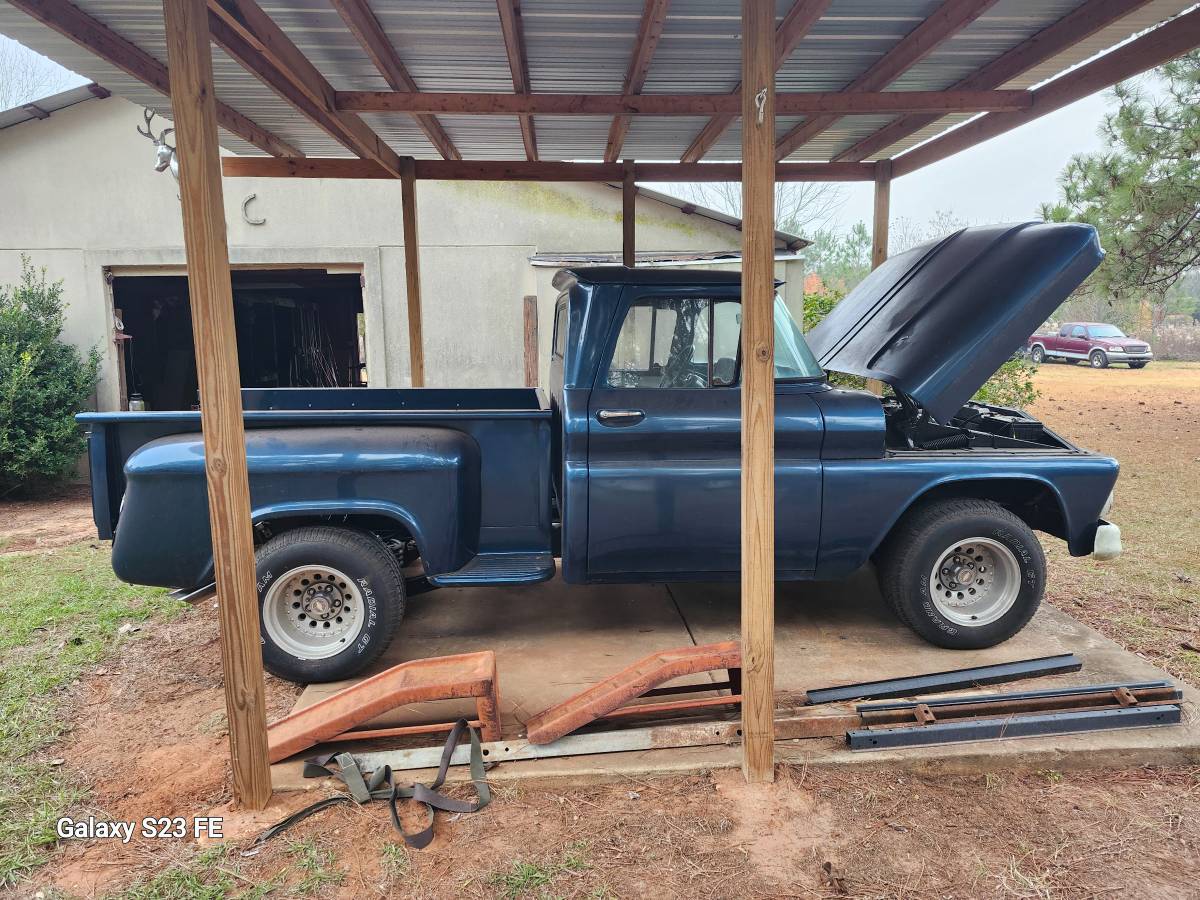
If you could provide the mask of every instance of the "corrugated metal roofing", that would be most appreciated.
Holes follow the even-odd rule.
[[[494,0],[432,0],[401,3],[371,0],[371,6],[405,65],[423,90],[509,92],[513,85]],[[531,85],[535,92],[616,93],[620,90],[643,10],[643,0],[523,0],[521,8]],[[863,72],[941,5],[940,0],[836,0],[780,70],[776,84],[781,91],[837,91]],[[740,79],[740,7],[731,0],[673,0],[643,89],[647,93],[723,92],[733,89]],[[1083,4],[1084,0],[1002,0],[889,85],[892,90],[937,90],[946,88]],[[338,90],[384,89],[388,87],[328,0],[261,0],[262,6]],[[310,156],[348,156],[344,149],[215,47],[214,70],[218,98]],[[169,116],[169,100],[0,0],[0,31],[120,95]],[[1196,0],[1152,0],[1142,8],[1004,86],[1023,89],[1046,80],[1193,5]],[[516,117],[438,116],[443,126],[466,159],[519,159],[525,156]],[[165,63],[161,0],[76,0],[80,8]],[[542,159],[599,159],[603,153],[609,126],[607,117],[536,117],[539,153]],[[704,124],[704,118],[634,117],[623,155],[643,160],[677,160]],[[826,160],[876,131],[890,116],[847,116],[789,158],[796,160]],[[363,117],[397,153],[423,158],[439,155],[407,115],[378,113]],[[961,114],[947,116],[880,154],[891,157],[971,117]],[[716,161],[740,158],[740,132],[735,123],[705,158]],[[222,145],[237,153],[261,153],[238,137],[222,132]],[[795,0],[775,0],[780,19]],[[779,119],[780,136],[800,119]]]

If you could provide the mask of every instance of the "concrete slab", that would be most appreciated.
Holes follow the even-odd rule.
[[[557,580],[539,586],[505,589],[466,588],[441,590],[413,598],[401,634],[379,666],[414,658],[492,648],[497,653],[505,734],[518,734],[523,720],[655,650],[738,637],[739,591],[737,584],[674,584],[667,586],[568,586]],[[993,692],[1116,681],[1146,681],[1170,676],[1054,607],[1044,606],[1021,634],[1001,646],[978,651],[950,651],[930,646],[895,620],[879,596],[873,573],[863,572],[843,583],[780,583],[777,593],[776,660],[778,690],[792,691],[1072,652],[1083,660],[1082,672],[990,688]],[[838,739],[819,739],[777,744],[777,759],[813,765],[889,764],[954,771],[991,771],[1003,768],[1064,768],[1138,764],[1200,763],[1200,695],[1186,687],[1183,726],[871,752],[849,752]],[[739,747],[709,747],[572,757],[503,764],[488,777],[573,779],[673,773],[740,765]],[[429,721],[471,711],[468,705],[438,711],[427,703],[380,719],[392,723]],[[278,789],[307,787],[294,763],[275,766],[274,777]],[[306,705],[345,685],[310,685],[296,706]]]

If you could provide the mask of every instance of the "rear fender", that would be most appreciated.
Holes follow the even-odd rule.
[[[374,426],[355,428],[325,427],[248,431],[246,437],[253,523],[318,518],[363,517],[392,521],[418,544],[428,575],[454,571],[471,559],[478,550],[480,514],[480,463],[478,446],[470,436],[452,429],[410,426]],[[113,566],[117,576],[129,582],[175,588],[189,588],[212,581],[212,558],[202,436],[194,432],[152,440],[129,457],[125,467],[127,489],[113,545]]]

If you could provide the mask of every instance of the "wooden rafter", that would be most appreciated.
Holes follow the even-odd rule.
[[[1034,101],[1031,108],[1020,112],[988,114],[893,159],[893,176],[904,175],[985,141],[1200,47],[1200,8],[1172,19],[1166,23],[1033,91]]]
[[[775,30],[774,61],[775,73],[779,71],[803,38],[819,20],[830,4],[831,0],[797,0]],[[723,114],[710,119],[681,157],[683,163],[698,162],[715,144],[736,118],[736,114]],[[734,97],[740,95],[741,87],[740,81],[731,93]]]
[[[610,182],[622,182],[626,171],[622,163],[595,163],[551,161],[415,160],[415,177],[419,180]],[[278,160],[250,157],[225,157],[222,162],[225,177],[278,177],[368,179],[385,179],[395,177],[373,161],[360,159],[314,158],[295,160]],[[734,182],[741,180],[741,163],[634,163],[634,176],[637,182]],[[779,182],[874,181],[876,169],[875,163],[781,163],[776,166],[775,177]]]
[[[739,94],[654,94],[650,95],[445,93],[419,92],[352,91],[336,93],[337,109],[351,111],[385,111],[418,114],[448,113],[472,115],[533,115],[580,116],[613,115],[621,119],[639,115],[662,116],[739,115],[741,100]],[[817,92],[777,93],[776,114],[800,114],[835,113],[840,115],[877,114],[882,112],[1015,111],[1030,106],[1030,91],[938,91],[850,93],[842,92]]]
[[[66,0],[9,0],[12,5],[44,25],[75,42],[79,46],[164,95],[169,95],[170,89],[168,68],[149,54]],[[275,157],[302,157],[300,151],[225,104],[217,100],[216,111],[218,126]]]
[[[505,47],[513,81],[514,93],[525,94],[531,93],[528,66],[520,7],[520,0],[496,0]],[[519,117],[522,138],[527,158],[532,161],[538,159],[538,154],[535,127],[532,115],[525,114]]]
[[[1147,4],[1151,0],[1091,0],[952,86],[947,90],[988,90],[1000,87],[1034,67],[1059,54]],[[938,114],[914,113],[897,119],[834,157],[834,161],[860,161],[876,155],[938,120]]]
[[[652,59],[662,32],[670,0],[646,0],[628,69],[624,78],[622,94],[636,95],[641,93]],[[631,121],[628,115],[617,115],[611,124],[604,156],[606,163],[619,160]]]
[[[362,158],[374,160],[396,176],[400,174],[400,157],[355,114],[336,110],[335,91],[324,77],[282,30],[253,0],[207,0],[213,37],[249,71],[264,80],[305,115]],[[249,56],[239,54],[225,42],[229,32],[236,34],[252,52]],[[312,115],[314,109],[320,113],[319,118]]]
[[[378,70],[393,90],[415,92],[419,90],[417,84],[401,61],[394,47],[377,18],[365,0],[329,0],[359,42]],[[444,159],[461,159],[461,155],[435,115],[414,114],[414,121]]]
[[[946,0],[946,2],[915,28],[874,64],[843,89],[848,92],[879,91],[926,57],[942,43],[963,29],[994,5],[997,0]],[[777,159],[784,159],[835,123],[839,117],[834,114],[814,116],[794,127],[777,142],[776,151]]]

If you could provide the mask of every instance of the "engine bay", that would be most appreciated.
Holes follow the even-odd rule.
[[[979,449],[1038,450],[1075,448],[1024,411],[972,401],[961,407],[948,423],[938,422],[908,396],[899,393],[883,400],[886,423],[886,447],[892,451],[946,451]]]

